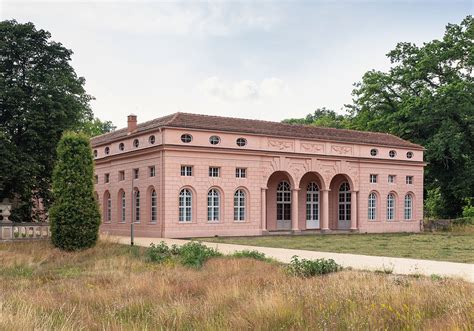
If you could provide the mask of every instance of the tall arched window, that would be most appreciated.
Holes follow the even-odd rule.
[[[368,201],[368,219],[371,220],[375,220],[376,218],[376,212],[377,198],[375,192],[373,192],[369,194]]]
[[[351,198],[350,187],[348,182],[343,182],[345,183],[342,183],[339,189],[338,210],[338,219],[341,221],[350,221],[351,219]]]
[[[244,221],[245,219],[245,191],[244,191],[240,189],[235,192],[234,197],[234,220],[237,221]]]
[[[404,206],[404,219],[407,220],[411,220],[412,218],[413,199],[411,194],[407,194],[405,195]]]
[[[151,193],[151,211],[150,209],[151,221],[152,223],[156,223],[157,221],[157,195],[155,190],[153,189]]]
[[[309,221],[318,221],[319,219],[319,189],[318,185],[314,182],[310,182],[307,187],[306,202],[306,220]]]
[[[104,196],[104,221],[107,222],[111,222],[111,197],[109,192],[107,191]]]
[[[211,189],[208,193],[208,221],[219,221],[220,215],[220,194],[218,190],[216,189]]]
[[[135,195],[134,199],[135,197],[135,222],[138,223],[140,222],[140,191],[138,190],[136,190],[134,194]]]
[[[126,218],[126,196],[124,191],[122,191],[121,196],[121,222],[125,222]]]
[[[387,220],[394,220],[395,212],[395,196],[393,193],[389,193],[387,197]]]
[[[277,220],[291,220],[291,191],[289,183],[285,181],[283,181],[278,184],[277,189]]]
[[[187,189],[183,189],[180,191],[179,198],[179,221],[182,222],[191,222],[192,220],[192,194],[191,190]]]

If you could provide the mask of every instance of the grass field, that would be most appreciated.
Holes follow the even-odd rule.
[[[239,237],[217,237],[201,239],[205,241],[282,248],[300,249],[329,252],[346,253],[381,256],[416,258],[467,263],[474,263],[474,232],[439,232],[437,233],[403,234],[352,234],[322,235],[288,236]]]
[[[63,330],[144,329],[203,329],[207,330],[250,329],[272,330],[282,329],[468,329],[474,324],[474,284],[451,279],[405,277],[380,273],[360,272],[348,270],[312,278],[300,278],[289,275],[281,265],[262,261],[224,257],[210,259],[200,270],[190,269],[173,263],[155,264],[145,261],[143,249],[102,242],[97,247],[83,252],[67,253],[54,249],[46,242],[0,244],[0,330],[59,329]]]

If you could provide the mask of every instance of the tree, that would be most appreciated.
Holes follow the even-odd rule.
[[[98,118],[93,118],[95,119],[89,120],[89,119],[82,123],[78,129],[79,132],[82,132],[91,137],[97,136],[103,134],[110,132],[116,129],[116,128],[111,121],[102,121]]]
[[[50,216],[52,241],[55,246],[65,250],[76,250],[88,248],[94,246],[98,239],[98,231],[100,223],[100,214],[98,204],[94,195],[94,177],[93,156],[88,135],[78,133],[66,132],[58,144],[57,153],[58,158],[53,173],[52,189],[54,202],[50,210]]]
[[[344,128],[349,125],[347,116],[338,114],[335,111],[327,109],[324,107],[315,110],[313,114],[308,114],[305,118],[301,119],[289,119],[283,120],[284,123],[293,124],[298,124],[313,125],[327,127],[340,128]]]
[[[354,103],[350,108],[353,117],[351,124],[353,128],[365,130],[388,132],[422,145],[426,148],[425,156],[428,163],[425,175],[427,190],[439,186],[443,203],[441,217],[454,217],[460,215],[464,198],[474,196],[474,81],[473,73],[474,63],[474,25],[472,16],[468,16],[459,25],[448,24],[443,38],[426,43],[419,47],[410,43],[400,43],[387,55],[393,65],[389,72],[371,71],[366,73],[353,91]]]
[[[78,77],[70,64],[72,52],[59,43],[51,40],[50,32],[36,29],[32,23],[20,24],[13,20],[0,22],[0,173],[0,199],[7,197],[15,201],[12,219],[18,221],[30,220],[32,205],[32,198],[40,198],[47,208],[50,204],[50,192],[51,176],[55,158],[55,149],[64,130],[77,130],[81,124],[94,119],[88,102],[93,98],[84,91],[84,78]]]

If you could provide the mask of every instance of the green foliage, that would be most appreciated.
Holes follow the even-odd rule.
[[[442,213],[442,207],[444,203],[442,199],[440,187],[436,187],[427,190],[427,194],[424,203],[424,209],[425,215],[427,219],[439,218]]]
[[[231,256],[237,258],[247,258],[265,261],[267,259],[264,253],[262,253],[256,250],[241,250],[243,251],[238,251],[233,253]]]
[[[159,245],[151,244],[146,253],[146,257],[149,262],[162,263],[172,259],[176,259],[183,265],[195,268],[200,268],[208,259],[213,257],[222,256],[218,251],[199,242],[193,241],[187,243],[181,246],[173,245],[170,248],[163,240]]]
[[[73,52],[57,42],[51,40],[51,34],[43,29],[37,30],[33,23],[22,24],[12,21],[0,21],[0,200],[7,196],[15,203],[11,218],[15,221],[27,221],[31,219],[33,206],[32,199],[41,199],[46,209],[51,203],[51,178],[55,160],[55,150],[64,130],[79,130],[90,122],[94,123],[91,109],[89,104],[92,97],[86,93],[84,88],[85,78],[78,77],[70,63]]]
[[[344,115],[337,114],[335,111],[327,109],[324,107],[315,110],[313,114],[308,114],[305,118],[301,119],[289,119],[283,120],[284,123],[293,124],[300,124],[320,126],[326,127],[341,128],[345,128],[349,126],[349,120],[348,116]]]
[[[54,197],[54,203],[50,210],[50,214],[52,241],[55,246],[65,250],[75,250],[88,248],[93,246],[97,243],[100,220],[100,214],[98,205],[93,193],[94,186],[93,179],[93,158],[89,138],[83,134],[66,132],[58,144],[57,153],[58,159],[54,168],[52,188]]]
[[[116,129],[116,128],[111,121],[102,121],[97,118],[93,118],[95,119],[87,119],[81,123],[77,130],[78,131],[84,133],[89,136],[92,137],[107,133],[112,131]]]
[[[474,220],[474,205],[472,205],[472,200],[474,199],[470,199],[466,198],[465,201],[466,205],[463,208],[462,216],[465,218],[473,218]]]
[[[332,259],[319,259],[313,260],[301,259],[297,256],[293,256],[290,262],[287,267],[287,271],[292,275],[300,277],[309,277],[317,275],[321,275],[339,271],[343,268]]]
[[[210,248],[203,244],[195,241],[191,241],[181,246],[179,250],[180,261],[183,265],[196,268],[200,268],[209,258],[223,255],[216,250],[212,248]]]

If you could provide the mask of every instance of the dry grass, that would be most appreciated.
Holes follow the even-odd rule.
[[[405,277],[348,270],[325,276],[306,279],[291,277],[278,264],[246,259],[214,258],[199,271],[176,265],[157,265],[148,263],[142,258],[143,250],[104,242],[86,252],[64,253],[52,248],[48,243],[30,243],[0,244],[0,275],[2,279],[0,291],[0,330],[46,329],[76,330],[123,329],[207,329],[211,330],[234,329],[259,329],[264,330],[287,329],[470,329],[474,322],[474,284],[448,279],[436,281],[426,278]]]

